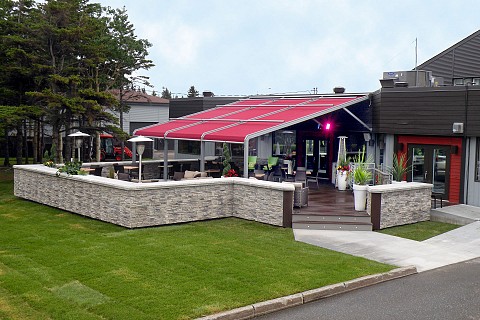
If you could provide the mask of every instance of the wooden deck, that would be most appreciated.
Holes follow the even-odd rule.
[[[294,208],[294,214],[304,214],[308,213],[317,214],[331,214],[335,215],[342,214],[351,214],[360,213],[364,214],[366,212],[356,212],[354,209],[354,199],[352,190],[338,191],[333,184],[326,183],[320,184],[318,190],[314,184],[309,184],[309,192],[308,207]]]
[[[332,184],[326,183],[320,185],[317,190],[314,185],[309,188],[309,193],[308,206],[300,208],[294,208],[292,219],[292,227],[295,229],[335,230],[362,231],[372,231],[372,225],[370,216],[364,211],[354,211],[354,199],[352,190],[342,191],[338,191]]]

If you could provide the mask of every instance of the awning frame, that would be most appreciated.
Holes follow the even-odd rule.
[[[240,144],[243,143],[244,147],[244,177],[248,178],[248,165],[249,143],[251,139],[295,125],[342,109],[348,113],[362,125],[370,131],[373,130],[350,111],[347,108],[360,102],[370,99],[370,95],[361,95],[354,99],[336,106],[332,104],[315,104],[307,105],[313,107],[317,106],[330,107],[330,108],[289,121],[261,119],[263,117],[307,104],[307,103],[324,97],[329,98],[343,98],[357,95],[325,96],[316,96],[309,100],[298,104],[288,104],[282,105],[276,104],[275,107],[285,107],[274,111],[270,113],[261,115],[251,119],[225,119],[225,117],[236,114],[255,107],[266,106],[274,101],[283,100],[288,101],[288,98],[281,98],[261,103],[257,105],[249,105],[244,108],[212,118],[203,118],[195,119],[193,117],[206,111],[206,110],[183,117],[177,118],[174,120],[192,121],[192,123],[168,130],[164,134],[163,138],[157,137],[152,137],[168,140],[200,141],[201,146],[200,155],[200,170],[204,171],[205,165],[204,154],[205,142],[219,142]],[[272,127],[254,132],[246,135],[243,142],[213,139],[215,140],[205,139],[206,135],[239,125],[248,122],[278,122],[279,124]],[[207,131],[202,133],[199,139],[168,137],[169,133],[195,126],[208,121],[234,121],[234,123]],[[164,179],[167,180],[168,176],[168,148],[167,143],[164,143]],[[227,107],[230,105],[234,106],[240,102],[255,99],[243,99],[224,105],[220,105],[210,110]],[[297,99],[300,97],[290,97],[290,99]],[[157,124],[146,127],[145,128],[153,127]],[[254,97],[260,99],[262,97]]]

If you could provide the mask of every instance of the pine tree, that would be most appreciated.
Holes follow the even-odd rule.
[[[163,88],[162,92],[161,97],[165,99],[170,99],[168,100],[172,99],[172,95],[170,91],[167,89],[169,88],[163,87],[162,90]]]
[[[199,92],[197,91],[193,85],[189,88],[187,95],[187,99],[188,98],[198,97],[199,96]]]

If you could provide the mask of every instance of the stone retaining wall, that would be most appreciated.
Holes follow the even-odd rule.
[[[431,194],[433,185],[424,183],[408,182],[410,183],[403,183],[372,186],[368,186],[367,203],[367,211],[371,216],[374,230],[376,230],[401,225],[414,223],[422,221],[426,221],[430,219],[431,202]]]
[[[48,168],[42,165],[25,165],[23,166],[14,166],[14,192],[16,196],[100,220],[131,228],[153,226],[226,217],[236,217],[284,227],[291,227],[291,217],[293,210],[293,186],[271,182],[240,178],[208,179],[146,183],[135,183],[91,175],[83,176],[56,176],[56,169]]]

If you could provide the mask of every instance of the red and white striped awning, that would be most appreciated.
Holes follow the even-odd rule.
[[[134,132],[135,135],[141,135],[149,137],[157,137],[165,139],[173,139],[207,141],[216,141],[234,143],[243,143],[247,140],[265,134],[288,127],[295,124],[318,117],[355,104],[368,99],[368,95],[353,95],[343,96],[303,97],[287,97],[249,98],[166,122],[139,129]]]

